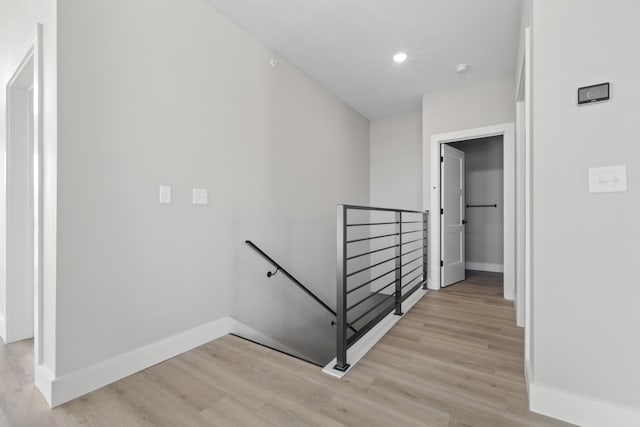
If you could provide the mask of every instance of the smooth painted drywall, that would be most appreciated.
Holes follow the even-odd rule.
[[[371,121],[370,166],[371,183],[370,188],[370,198],[372,206],[396,208],[412,210],[422,210],[421,196],[422,192],[422,174],[421,170],[422,142],[422,113],[418,111],[409,114]]]
[[[640,11],[640,2],[629,0],[594,1],[566,0],[536,0],[534,4],[533,61],[534,97],[533,161],[534,327],[535,383],[628,408],[640,409],[640,341],[638,337],[640,289],[637,277],[640,199],[640,128],[637,121],[640,116],[638,73],[640,60],[636,54],[640,31],[636,21]],[[628,192],[592,194],[588,193],[588,167],[627,165]],[[611,101],[593,105],[577,106],[577,87],[611,81]],[[597,30],[592,26],[584,23],[597,23]]]
[[[423,140],[429,148],[431,137],[436,134],[459,131],[468,129],[513,122],[515,117],[515,83],[512,75],[502,79],[469,86],[464,86],[451,90],[436,93],[424,94],[423,99]],[[430,176],[431,153],[428,149],[423,155],[426,180],[423,184],[423,198],[425,207],[429,207],[432,187]]]
[[[230,314],[262,333],[297,328],[296,334],[310,323],[305,297],[280,275],[267,281],[265,274],[271,267],[244,244],[246,238],[254,241],[332,305],[335,301],[335,205],[342,202],[366,204],[369,198],[369,122],[201,0],[119,0],[111,1],[59,0],[59,234],[58,257],[58,372],[60,376]],[[208,188],[209,206],[192,206],[191,188]],[[163,206],[158,203],[158,185],[173,187],[173,204]]]
[[[467,205],[497,204],[497,207],[466,208],[466,214],[467,224],[465,230],[465,254],[467,263],[488,264],[495,266],[502,266],[504,261],[504,191],[503,180],[504,173],[502,136],[498,136],[469,141],[463,141],[449,144],[465,153],[465,201]]]

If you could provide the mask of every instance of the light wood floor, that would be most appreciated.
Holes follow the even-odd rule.
[[[471,274],[468,280],[440,291],[428,293],[397,325],[342,381],[323,375],[317,367],[231,336],[225,337],[134,375],[53,410],[47,409],[45,402],[33,386],[31,342],[0,345],[0,425],[17,426],[142,426],[168,425],[173,426],[308,426],[555,426],[564,424],[528,412],[523,375],[523,331],[516,327],[512,304],[501,299],[502,287],[495,277]]]

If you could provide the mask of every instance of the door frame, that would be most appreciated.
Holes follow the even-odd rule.
[[[9,245],[7,214],[7,195],[9,189],[7,185],[7,172],[10,167],[10,148],[13,143],[13,138],[11,126],[11,114],[14,114],[12,97],[16,96],[21,89],[17,87],[16,83],[27,65],[33,60],[33,84],[32,88],[33,96],[33,122],[29,123],[31,134],[29,139],[32,144],[29,150],[32,157],[31,170],[32,174],[30,184],[33,189],[33,198],[30,208],[33,213],[33,240],[31,244],[33,259],[33,292],[29,304],[33,304],[34,365],[42,364],[42,344],[41,335],[43,328],[43,306],[42,302],[43,286],[42,264],[43,256],[43,217],[42,213],[43,199],[42,169],[43,165],[42,158],[42,117],[42,84],[43,80],[41,43],[42,39],[42,25],[37,23],[35,32],[23,54],[19,63],[13,67],[14,72],[6,85],[6,143],[3,147],[5,168],[0,180],[4,199],[5,239],[5,264],[7,260],[7,249]],[[15,329],[11,318],[5,318],[2,333],[2,340],[11,341],[26,337],[14,336],[10,330]],[[5,316],[7,305],[20,303],[12,300],[13,293],[9,289],[13,284],[8,282],[5,268]]]
[[[428,288],[436,290],[441,289],[441,269],[440,265],[441,253],[440,218],[441,180],[440,148],[441,144],[498,136],[503,136],[503,155],[504,173],[503,177],[504,195],[504,299],[513,300],[515,296],[515,207],[516,192],[515,185],[515,126],[514,122],[433,135],[429,141],[423,141],[423,156],[430,152],[430,162],[426,158],[423,164],[423,182],[427,182],[427,178],[430,173],[432,187],[430,200],[423,200],[424,210],[431,208],[430,239],[431,275],[428,280]]]
[[[516,100],[517,152],[516,150],[518,168],[516,192],[518,196],[517,203],[517,228],[516,251],[518,259],[516,302],[517,325],[525,328],[525,375],[527,383],[533,382],[532,359],[533,323],[533,276],[532,272],[533,258],[533,248],[532,244],[533,234],[533,195],[533,166],[532,145],[533,141],[532,128],[533,117],[532,88],[532,42],[531,27],[525,27],[524,32],[524,44],[522,54],[520,58],[521,68],[520,73],[517,77]]]

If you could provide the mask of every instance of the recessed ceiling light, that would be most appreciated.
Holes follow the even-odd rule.
[[[393,57],[393,61],[397,63],[401,63],[405,61],[408,57],[408,55],[404,52],[398,52],[400,53],[396,53]]]
[[[469,70],[469,65],[463,63],[456,66],[455,69],[457,73],[463,73]]]

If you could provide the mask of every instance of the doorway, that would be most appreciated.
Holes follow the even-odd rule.
[[[444,211],[441,220],[443,272],[442,277],[442,287],[467,279],[469,272],[475,277],[492,277],[495,282],[504,274],[504,177],[503,135],[442,144],[441,169],[441,207]],[[461,199],[450,197],[452,185],[448,181],[452,175],[459,174],[462,178],[459,183]],[[448,248],[452,243],[462,248],[455,260],[451,259],[457,248]],[[454,239],[449,238],[452,228],[458,228],[460,233],[453,232]],[[452,271],[451,262],[458,262],[459,266]],[[458,227],[450,225],[456,221],[460,223]],[[455,160],[462,159],[461,165]],[[451,203],[458,205],[452,208]],[[452,158],[456,163],[451,164]],[[446,150],[449,154],[443,155]]]
[[[444,263],[440,222],[443,211],[442,200],[442,191],[444,191],[441,180],[441,145],[464,141],[476,141],[491,137],[502,137],[503,180],[502,239],[504,290],[504,299],[513,300],[515,293],[515,159],[515,127],[513,123],[497,125],[443,134],[433,135],[430,141],[425,141],[424,153],[429,153],[430,157],[425,158],[424,174],[430,174],[432,184],[430,201],[425,199],[425,209],[430,209],[434,214],[430,223],[431,275],[429,282],[429,289],[440,289],[442,285]],[[467,203],[463,203],[465,210],[460,209],[460,222],[465,219]]]
[[[3,192],[5,229],[5,266],[3,312],[4,322],[3,338],[6,344],[32,338],[36,335],[35,305],[39,252],[37,221],[38,216],[36,212],[39,206],[37,165],[39,151],[36,146],[38,126],[35,112],[38,106],[36,79],[36,60],[33,47],[18,67],[6,87],[7,101],[7,137],[5,151],[5,164]]]

